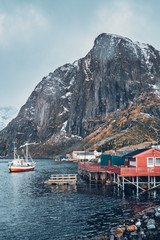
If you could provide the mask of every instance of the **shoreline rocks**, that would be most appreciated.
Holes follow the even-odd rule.
[[[111,228],[109,233],[107,235],[103,236],[99,236],[95,237],[96,240],[100,240],[104,239],[111,240],[160,240],[160,207],[156,207],[151,210],[140,213],[134,218],[129,220],[128,219],[123,221],[122,224],[118,225],[117,227]]]
[[[115,229],[114,228],[114,232],[112,228],[110,231],[111,234],[108,239],[111,240],[158,240],[160,239],[160,207],[156,207],[151,211],[139,214],[138,219],[137,217],[133,219],[125,221]]]

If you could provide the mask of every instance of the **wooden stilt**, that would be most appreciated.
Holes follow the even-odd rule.
[[[148,189],[150,189],[150,176],[148,176]]]
[[[118,187],[120,186],[119,179],[120,181],[119,176],[117,176],[118,183]]]
[[[137,190],[137,195],[138,193],[138,187],[139,183],[138,180],[138,175],[136,178]]]
[[[135,187],[136,185],[136,189],[138,187],[140,189],[144,191],[144,189],[138,185],[137,186],[137,181],[134,183],[129,180],[126,178],[124,178],[126,182],[127,182],[134,185]]]
[[[89,173],[89,180],[91,183],[91,173]]]
[[[122,177],[122,185],[123,183],[122,188],[124,192],[124,177]]]

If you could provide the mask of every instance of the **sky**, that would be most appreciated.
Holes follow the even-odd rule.
[[[93,46],[95,38],[102,33],[111,33],[130,38],[132,40],[150,44],[160,51],[160,33],[159,29],[160,19],[160,0],[65,0],[0,0],[0,107],[8,106],[12,106],[18,109],[23,106],[38,83],[46,76],[57,68],[67,63],[71,63],[83,57],[90,51]]]

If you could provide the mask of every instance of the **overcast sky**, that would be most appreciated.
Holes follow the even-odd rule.
[[[26,101],[35,87],[41,80],[45,76],[47,76],[49,72],[53,72],[56,68],[66,63],[71,63],[87,54],[93,46],[94,40],[100,33],[112,33],[124,36],[136,41],[152,44],[156,49],[160,50],[160,33],[159,29],[160,19],[160,0],[65,0],[0,0],[0,107],[5,106],[13,106],[19,109]]]

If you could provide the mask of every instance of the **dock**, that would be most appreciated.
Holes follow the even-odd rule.
[[[138,190],[140,190],[143,192],[151,190],[160,187],[160,170],[152,167],[148,168],[136,168],[132,167],[116,166],[101,166],[100,164],[96,163],[79,163],[78,166],[78,172],[81,177],[86,180],[90,182],[98,183],[98,182],[107,184],[109,179],[109,183],[115,184],[119,187],[124,191],[126,185],[131,185],[135,187],[136,187],[137,193],[138,195]]]
[[[48,181],[45,182],[45,184],[52,185],[73,185],[77,183],[77,174],[53,174]]]

